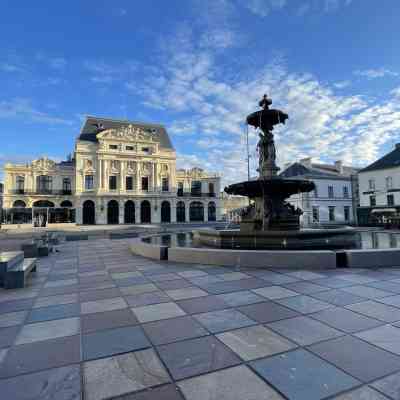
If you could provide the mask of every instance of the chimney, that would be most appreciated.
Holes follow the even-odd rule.
[[[341,160],[337,160],[339,161],[335,161],[334,166],[335,164],[335,169],[341,174],[343,174],[343,164]]]
[[[312,167],[312,158],[310,157],[302,159],[300,161],[301,165],[302,164],[306,167],[312,168],[310,167]]]
[[[400,143],[396,143],[395,145],[395,149],[399,149],[400,147]]]

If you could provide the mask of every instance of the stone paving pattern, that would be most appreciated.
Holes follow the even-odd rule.
[[[400,400],[400,268],[352,269],[309,271],[245,269],[233,270],[221,267],[201,265],[167,264],[131,255],[128,250],[129,240],[100,239],[86,242],[68,242],[59,246],[59,252],[39,260],[38,271],[25,289],[11,290],[0,289],[0,398],[10,400],[44,399],[48,400],[109,399],[132,400],[278,400],[284,399]]]

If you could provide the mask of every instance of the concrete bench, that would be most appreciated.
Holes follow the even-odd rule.
[[[115,239],[132,238],[136,238],[139,236],[139,232],[127,231],[125,232],[110,232],[109,234],[109,238],[111,239]]]
[[[38,250],[38,246],[37,242],[34,241],[30,243],[23,243],[21,246],[21,250],[23,251],[25,259],[26,258],[34,258],[39,256]]]
[[[36,272],[36,258],[26,258],[20,263],[9,268],[5,273],[4,286],[5,289],[10,289],[21,288],[25,287],[26,281],[28,277],[31,272]]]
[[[75,241],[84,240],[88,240],[88,234],[69,234],[71,235],[66,235],[66,241]]]
[[[21,263],[24,259],[24,255],[23,251],[14,251],[10,252],[0,252],[0,284],[4,283],[5,274],[8,269]]]

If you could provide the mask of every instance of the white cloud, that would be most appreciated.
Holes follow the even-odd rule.
[[[110,84],[118,80],[123,80],[137,69],[137,65],[134,61],[127,61],[116,64],[108,63],[102,60],[86,60],[84,63],[84,68],[91,74],[90,79],[93,83],[102,84]]]
[[[381,68],[362,70],[358,70],[354,71],[354,74],[360,76],[365,77],[369,79],[381,78],[386,76],[390,76],[394,77],[399,76],[399,73],[383,67],[379,67]]]
[[[250,11],[256,15],[261,17],[265,17],[269,15],[272,11],[279,10],[285,7],[287,3],[286,0],[249,0],[240,4],[244,4]]]
[[[395,97],[400,99],[400,86],[396,88],[391,91],[391,94]]]
[[[337,82],[333,84],[334,87],[338,89],[343,89],[349,87],[351,85],[351,81],[349,80],[345,80],[343,81]]]

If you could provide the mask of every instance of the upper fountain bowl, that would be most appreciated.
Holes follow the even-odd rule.
[[[288,115],[280,110],[274,109],[262,109],[264,110],[257,111],[247,116],[247,123],[255,128],[259,128],[266,131],[271,131],[274,125],[281,124],[279,123],[285,124],[285,121],[289,118]]]

